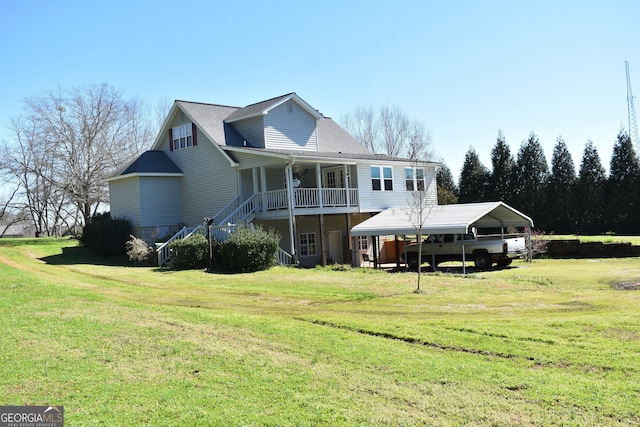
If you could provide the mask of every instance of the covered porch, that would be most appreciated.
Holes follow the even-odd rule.
[[[355,185],[357,181],[355,176],[357,172],[354,164],[325,161],[303,162],[298,161],[275,165],[257,166],[241,170],[237,173],[243,201],[253,199],[255,204],[255,212],[257,217],[277,217],[279,212],[293,210],[300,214],[335,213],[344,213],[357,211],[359,204],[359,192]]]

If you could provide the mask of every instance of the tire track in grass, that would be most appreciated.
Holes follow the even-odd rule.
[[[505,359],[521,359],[536,362],[535,357],[525,356],[520,356],[512,354],[496,352],[485,350],[446,345],[417,338],[411,337],[401,336],[386,332],[373,331],[362,328],[337,324],[332,322],[317,320],[312,320],[296,317],[295,319],[300,321],[322,326],[353,332],[365,335],[387,339],[402,342],[409,344],[414,344],[446,351],[454,351],[469,354],[474,354]]]

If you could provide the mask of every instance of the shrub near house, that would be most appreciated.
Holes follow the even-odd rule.
[[[216,266],[224,271],[237,272],[250,272],[264,270],[269,268],[275,264],[280,237],[276,232],[272,230],[266,231],[259,226],[253,228],[245,227],[241,227],[234,232],[227,240],[220,242],[216,245]]]

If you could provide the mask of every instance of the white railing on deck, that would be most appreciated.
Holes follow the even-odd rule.
[[[231,213],[227,217],[220,221],[217,225],[222,225],[231,223],[235,224],[243,222],[252,214],[256,211],[256,203],[257,195],[255,194],[250,197]]]
[[[320,207],[319,194],[319,190],[316,188],[295,188],[294,191],[294,207]]]
[[[336,207],[358,206],[358,188],[353,188],[348,189],[340,188],[336,189],[332,188],[325,188],[321,189],[315,188],[296,188],[294,191],[294,208],[301,208]],[[264,193],[266,202],[265,210],[271,210],[286,209],[288,205],[287,189],[281,189],[279,190],[274,190]],[[320,191],[322,191],[322,197],[320,200]],[[350,197],[347,200],[347,191]]]
[[[266,210],[274,210],[283,209],[288,207],[287,193],[287,189],[276,190],[268,191],[264,193],[266,197]]]

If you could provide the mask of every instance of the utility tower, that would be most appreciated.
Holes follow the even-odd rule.
[[[627,85],[628,116],[629,130],[629,135],[633,144],[635,143],[636,149],[640,149],[640,137],[639,139],[634,102],[634,97],[632,93],[630,74],[628,61],[625,62]]]

